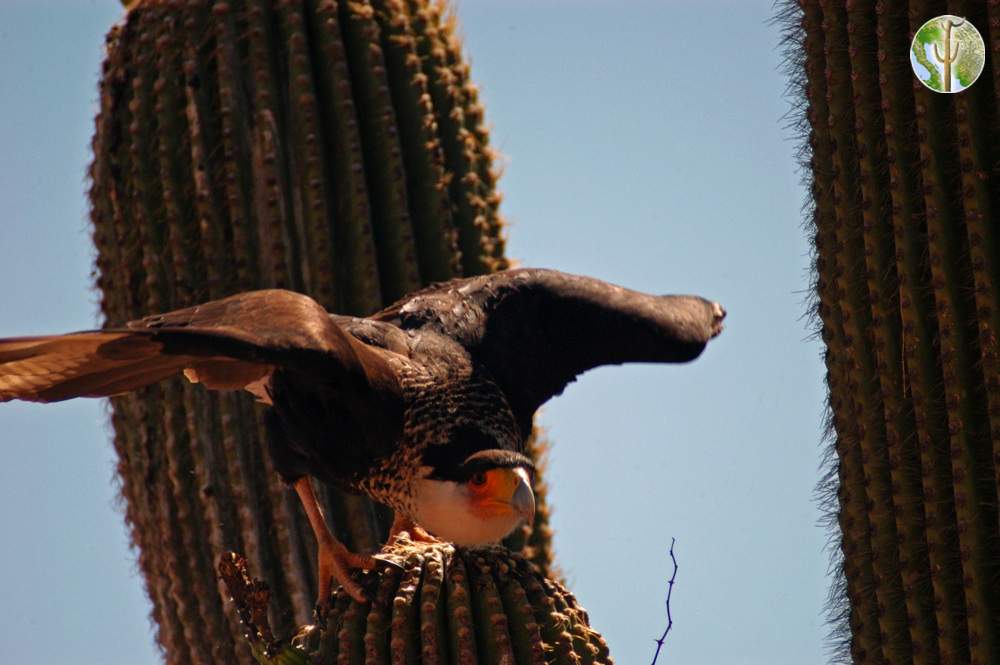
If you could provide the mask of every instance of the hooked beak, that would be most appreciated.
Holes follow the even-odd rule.
[[[517,514],[529,525],[533,523],[535,511],[535,501],[528,474],[526,470],[519,468],[515,471],[520,479],[511,499],[511,504]]]

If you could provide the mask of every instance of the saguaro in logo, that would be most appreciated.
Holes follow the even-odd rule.
[[[937,92],[950,93],[960,92],[973,84],[982,71],[985,61],[985,44],[978,30],[964,18],[951,15],[942,15],[925,22],[914,36],[911,46],[910,60],[914,73],[925,86]]]

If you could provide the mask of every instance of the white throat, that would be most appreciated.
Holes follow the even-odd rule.
[[[417,480],[414,521],[435,536],[458,545],[477,545],[497,542],[508,535],[522,519],[515,514],[484,518],[471,510],[471,500],[466,485],[456,482],[430,479],[422,477]],[[423,477],[429,469],[421,469]]]

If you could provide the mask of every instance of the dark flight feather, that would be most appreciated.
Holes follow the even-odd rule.
[[[373,473],[385,475],[404,471],[381,466],[401,448],[414,447],[438,477],[459,477],[469,457],[487,450],[512,455],[522,450],[535,410],[588,368],[627,362],[683,362],[694,359],[720,330],[724,312],[718,304],[693,296],[652,296],[585,277],[538,269],[522,269],[442,283],[423,289],[367,319],[330,314],[308,296],[281,290],[255,291],[131,322],[120,328],[56,336],[0,340],[0,401],[19,399],[47,402],[82,396],[115,396],[183,372],[189,379],[216,390],[246,389],[274,405],[268,416],[276,469],[290,482],[307,473],[356,488]]]
[[[709,340],[720,333],[725,311],[717,304],[696,296],[656,296],[634,291],[591,278],[542,269],[519,269],[435,284],[401,300],[370,318],[391,323],[407,330],[432,330],[455,340],[490,371],[509,400],[522,431],[530,431],[531,418],[539,406],[562,391],[578,375],[597,366],[630,362],[686,362],[698,357]]]

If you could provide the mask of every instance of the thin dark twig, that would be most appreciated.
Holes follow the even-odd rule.
[[[655,640],[657,645],[651,665],[655,665],[660,652],[665,640],[673,625],[671,610],[671,596],[679,566],[674,554],[674,548],[675,538],[672,538],[669,553],[673,566],[673,571],[671,577],[668,582],[668,590],[665,603],[667,616],[667,625],[660,638]]]

